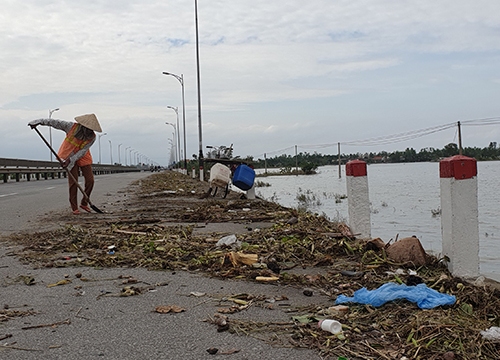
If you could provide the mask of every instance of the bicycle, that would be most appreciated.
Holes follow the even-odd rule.
[[[239,159],[239,156],[235,157],[232,157],[233,147],[233,143],[229,147],[223,146],[207,146],[205,147],[212,150],[207,153],[206,163],[214,162],[214,164],[210,170],[210,177],[209,181],[210,187],[206,195],[215,197],[220,187],[223,191],[222,198],[225,198],[229,192],[229,187],[232,182],[233,177],[236,170],[240,165],[247,165],[245,161]]]

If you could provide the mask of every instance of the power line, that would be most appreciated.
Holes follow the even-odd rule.
[[[457,122],[453,122],[437,126],[430,127],[422,129],[409,131],[405,132],[360,140],[340,142],[343,146],[371,146],[386,145],[411,140],[446,130],[457,126]],[[500,124],[500,117],[492,117],[490,118],[475,119],[460,121],[460,124],[464,126],[479,126],[496,125]],[[302,149],[309,150],[321,149],[333,147],[337,147],[339,142],[332,142],[334,143],[297,145]],[[293,146],[287,148],[266,153],[266,155],[273,155],[281,152],[282,153],[295,147]]]

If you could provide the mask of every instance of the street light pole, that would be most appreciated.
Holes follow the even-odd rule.
[[[110,145],[110,164],[113,165],[112,152],[112,144],[111,140],[108,140]]]
[[[118,147],[118,161],[119,165],[121,165],[120,152],[120,148],[122,145],[123,144],[119,144]]]
[[[183,110],[182,108],[183,120],[183,139],[184,159],[184,167],[187,171],[186,147],[186,131],[185,110],[185,92],[183,74],[179,76],[172,73],[167,72],[163,72],[164,75],[169,75],[174,77],[178,80],[181,85],[182,91],[182,104]]]
[[[52,137],[51,126],[49,126],[49,141],[51,148],[53,148],[52,141]],[[54,108],[56,109],[49,110],[49,119],[50,121],[53,112],[61,110],[58,108]],[[50,152],[50,160],[52,163],[53,159],[53,155],[51,150]]]
[[[200,181],[204,180],[203,156],[202,135],[202,130],[201,107],[201,99],[200,76],[199,51],[198,23],[198,11],[197,0],[195,0],[195,19],[196,41],[196,51],[197,73],[197,82],[198,104],[198,121],[199,143],[199,154],[198,159],[199,157],[200,177]]]
[[[125,166],[127,166],[127,151],[130,147],[131,146],[127,147],[126,146],[125,153]]]
[[[97,163],[101,164],[101,151],[100,138],[103,136],[107,135],[107,133],[102,133],[104,134],[99,134],[98,137],[98,142],[99,158],[99,162]]]
[[[165,124],[170,125],[173,127],[175,132],[177,132],[177,129],[175,124],[167,122],[165,122]],[[178,161],[177,160],[177,153],[174,153],[175,157],[174,158],[174,162]],[[175,134],[173,138],[174,140],[175,142]]]
[[[169,108],[175,111],[176,115],[176,122],[177,124],[176,129],[177,135],[178,153],[178,157],[179,163],[181,162],[181,158],[180,154],[181,150],[179,128],[179,120],[178,107],[167,106],[167,108]],[[180,168],[180,165],[179,166]]]

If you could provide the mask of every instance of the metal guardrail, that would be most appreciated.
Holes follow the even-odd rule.
[[[0,184],[3,180],[4,184],[10,180],[18,182],[23,180],[28,181],[33,180],[62,178],[67,176],[66,170],[62,169],[58,162],[31,160],[18,159],[0,158]],[[94,175],[127,172],[134,172],[148,170],[150,169],[146,166],[125,166],[117,164],[113,165],[107,164],[93,164],[92,166]]]

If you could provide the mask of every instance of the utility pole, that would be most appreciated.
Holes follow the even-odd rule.
[[[197,84],[198,106],[198,121],[199,143],[199,159],[200,177],[200,181],[204,181],[204,169],[202,135],[202,129],[201,106],[201,99],[200,76],[200,72],[199,49],[198,24],[198,11],[197,0],[195,0],[195,19],[196,41],[196,52],[197,74]]]
[[[297,145],[295,145],[295,151],[296,167],[296,176],[298,176],[298,160],[297,149]]]
[[[463,153],[462,142],[461,129],[461,125],[460,121],[457,122],[458,130],[458,134],[459,150],[459,155],[462,155]]]
[[[341,163],[340,146],[340,142],[338,142],[338,166],[339,176],[339,180],[341,177]]]

